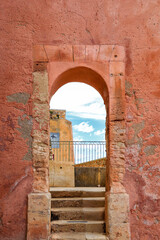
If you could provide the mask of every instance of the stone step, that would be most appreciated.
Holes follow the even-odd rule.
[[[70,188],[56,187],[52,188],[51,186],[50,190],[52,198],[64,198],[62,197],[70,198],[74,198],[81,197],[85,198],[98,197],[104,197],[105,195],[105,188],[100,187],[95,188],[89,187],[80,187]]]
[[[52,221],[51,223],[51,227],[52,233],[61,232],[83,232],[100,233],[104,233],[105,229],[105,225],[104,221],[94,221],[76,220],[59,220],[55,221]]]
[[[71,233],[65,232],[63,233],[56,233],[52,234],[51,239],[54,240],[109,240],[105,234],[97,233],[91,233],[90,232],[82,233],[84,232],[80,233],[75,233],[69,232]]]
[[[52,208],[69,207],[104,207],[105,205],[105,198],[103,197],[82,198],[83,197],[79,198],[74,197],[76,198],[52,198],[51,201],[51,206]]]
[[[96,208],[80,208],[76,207],[78,208],[57,208],[51,209],[51,220],[93,220],[91,221],[98,220],[104,220],[105,209],[104,207]]]

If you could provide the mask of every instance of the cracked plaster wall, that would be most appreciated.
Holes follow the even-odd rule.
[[[110,0],[66,0],[17,1],[2,0],[0,12],[1,36],[1,57],[0,61],[1,67],[0,71],[1,77],[1,127],[0,148],[1,152],[0,163],[0,181],[1,185],[0,194],[0,239],[8,239],[17,240],[25,239],[26,233],[26,220],[27,196],[32,190],[32,177],[33,179],[31,156],[29,152],[31,140],[32,104],[30,97],[32,93],[32,44],[46,44],[50,45],[69,44],[116,44],[124,46],[126,50],[126,124],[127,133],[126,154],[126,166],[125,185],[130,197],[130,212],[131,232],[133,240],[158,240],[160,235],[160,227],[159,208],[160,204],[159,195],[160,191],[159,186],[159,157],[160,151],[159,146],[160,138],[159,116],[160,110],[160,70],[159,66],[160,56],[160,37],[159,33],[160,15],[160,2],[156,0],[133,0],[128,1]],[[23,125],[27,121],[29,130],[28,136],[23,129]]]

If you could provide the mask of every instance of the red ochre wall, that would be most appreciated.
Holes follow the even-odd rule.
[[[31,148],[32,136],[32,102],[31,98],[32,90],[32,49],[34,44],[60,45],[65,44],[116,44],[124,46],[126,50],[126,127],[127,131],[125,187],[130,196],[130,219],[132,240],[158,240],[160,236],[160,221],[159,210],[160,202],[159,197],[160,189],[158,189],[159,181],[159,152],[160,86],[160,6],[160,1],[156,0],[86,0],[34,0],[30,1],[18,0],[1,0],[0,15],[0,81],[1,103],[0,110],[1,120],[0,153],[0,239],[24,240],[26,236],[27,208],[27,195],[32,191],[32,153]]]

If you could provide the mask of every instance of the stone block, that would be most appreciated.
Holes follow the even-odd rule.
[[[125,101],[123,101],[123,98],[117,97],[118,98],[114,97],[116,98],[110,98],[110,106],[109,110],[110,118],[109,120],[111,121],[120,120],[124,120],[125,116]]]
[[[118,218],[118,224],[123,223],[128,223],[129,221],[129,198],[127,193],[122,193],[114,194],[112,193],[107,195],[107,199],[108,217],[108,222],[109,226],[114,225],[112,224],[117,224],[117,216]]]
[[[38,129],[45,130],[47,131],[49,127],[49,104],[47,103],[40,103],[34,102],[33,107],[33,115],[37,125],[36,128]]]
[[[130,239],[130,234],[129,223],[124,223],[120,224],[114,225],[110,228],[109,233],[110,231],[109,238],[111,240],[130,240],[131,238]]]
[[[86,60],[89,61],[97,61],[98,57],[99,49],[100,49],[100,45],[86,45]]]
[[[123,154],[118,153],[120,152],[112,151],[112,153],[110,157],[110,163],[113,167],[114,168],[115,167],[120,168],[124,168],[125,166],[124,167],[125,163],[125,155]]]
[[[33,46],[33,61],[36,62],[48,62],[47,56],[45,50],[44,51],[44,46],[42,45],[37,45]]]
[[[113,48],[113,50],[111,56],[110,61],[125,61],[125,48],[122,46],[115,45]]]
[[[122,62],[110,62],[109,69],[109,73],[110,77],[109,80],[110,96],[111,100],[113,98],[124,98],[125,94],[125,64]]]
[[[74,178],[74,167],[72,162],[53,162],[53,166],[51,170],[50,168],[50,175],[49,173],[50,181],[50,186],[59,187],[74,187],[75,183]]]
[[[74,56],[73,54],[74,60],[75,61],[84,61],[86,56],[85,54],[86,50],[86,46],[84,45],[74,45],[73,48],[73,52]]]
[[[48,146],[44,145],[45,146],[38,146],[34,147],[34,145],[32,149],[33,157],[33,166],[39,168],[45,167],[48,168],[49,166],[49,155]]]
[[[32,134],[33,139],[34,137],[35,143],[36,144],[40,144],[40,143],[48,146],[49,140],[49,136],[48,131],[42,131],[44,130],[40,131],[38,128],[38,130],[34,130]]]
[[[45,45],[44,47],[46,51],[47,55],[48,58],[50,62],[53,61],[73,61],[72,45],[63,45],[55,46]]]
[[[51,206],[51,197],[50,193],[32,193],[28,195],[28,223],[27,240],[46,239],[48,239],[50,234],[50,218],[51,210],[50,212]]]
[[[126,191],[122,183],[118,182],[112,182],[111,184],[109,193],[112,194],[122,194],[122,193],[126,194]],[[108,196],[108,192],[106,192],[106,196]]]
[[[42,223],[42,225],[40,222],[39,224],[35,225],[37,224],[33,224],[29,226],[27,234],[27,240],[49,240],[50,238],[50,229],[49,229],[50,227]]]
[[[36,130],[34,131],[33,132],[33,137],[32,149],[33,159],[33,166],[38,168],[49,167],[49,137],[46,131],[40,131]]]
[[[125,141],[126,136],[125,121],[121,120],[123,121],[114,121],[110,122],[110,141],[114,143],[120,142],[124,143]]]
[[[110,143],[110,149],[114,151],[116,151],[120,153],[124,153],[125,147],[125,143],[122,141],[114,141],[114,139],[112,139]]]
[[[110,76],[113,77],[113,76],[117,76],[121,77],[122,81],[123,80],[122,76],[123,78],[125,74],[125,63],[123,62],[110,62],[110,66],[109,68],[110,72]],[[110,85],[112,85],[111,83]]]
[[[112,45],[100,45],[99,54],[98,55],[98,59],[97,60],[102,62],[107,61],[109,61],[111,57],[113,49],[114,46]]]
[[[47,168],[34,168],[34,174],[33,189],[34,192],[48,192],[49,188],[49,173]]]
[[[106,203],[107,201],[106,217],[107,221],[105,222],[107,223],[106,227],[106,231],[109,233],[110,239],[114,240],[117,239],[130,239],[129,220],[129,197],[127,193],[113,193],[109,192],[111,193],[106,193]]]
[[[34,72],[33,75],[33,93],[32,98],[33,100],[37,100],[40,104],[41,101],[41,103],[48,102],[48,75],[47,71],[42,71],[44,72]]]
[[[110,169],[110,180],[111,184],[113,182],[118,182],[123,183],[124,176],[125,170],[123,165],[123,167],[118,165],[117,163],[116,166],[111,166]]]
[[[30,193],[28,196],[28,211],[33,211],[37,212],[42,210],[43,208],[43,211],[47,211],[50,210],[50,197],[51,199],[50,193]]]

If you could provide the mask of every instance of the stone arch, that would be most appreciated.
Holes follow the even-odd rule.
[[[109,138],[109,119],[107,116],[109,116],[109,90],[108,83],[109,85],[108,78],[108,69],[106,66],[100,67],[99,64],[86,63],[79,63],[74,62],[70,64],[66,64],[65,62],[59,63],[52,63],[54,62],[50,63],[48,67],[49,87],[49,98],[62,86],[67,83],[72,82],[80,82],[85,83],[91,86],[97,90],[103,99],[106,110],[106,128],[105,136],[107,145],[106,150],[107,148],[107,163],[109,163],[109,154],[108,156],[109,148],[109,144],[108,146]],[[109,175],[109,164],[106,164],[107,173],[106,176],[106,185],[109,189],[110,184],[109,183],[110,180]]]
[[[70,66],[66,65],[66,63],[61,63],[61,68],[57,68],[55,64],[51,63],[49,67],[50,71],[48,71],[49,76],[49,97],[50,99],[59,88],[68,83],[75,82],[79,82],[84,83],[89,85],[98,91],[102,98],[103,99],[106,111],[106,129],[105,136],[107,145],[106,148],[107,152],[106,171],[106,187],[108,190],[110,185],[109,180],[110,182],[109,173],[109,154],[108,156],[109,148],[108,150],[109,146],[108,144],[109,140],[109,124],[108,126],[109,120],[108,122],[109,110],[108,108],[109,104],[109,93],[108,89],[107,82],[101,75],[101,73],[95,65],[93,66],[88,65],[90,64],[84,64],[74,63],[74,64]],[[59,69],[56,72],[51,70],[52,69]],[[67,66],[64,69],[63,66]],[[105,76],[104,72],[103,75]]]
[[[51,78],[50,97],[61,87],[67,83],[72,82],[78,82],[85,83],[91,86],[97,90],[103,99],[105,103],[109,98],[108,87],[105,81],[101,75],[96,71],[93,69],[82,65],[82,66],[78,64],[79,65],[73,68],[70,68],[67,70],[59,74],[59,76],[56,76],[56,79],[53,79],[53,76],[49,77]]]
[[[121,237],[125,240],[130,239],[129,220],[129,199],[127,194],[123,185],[123,179],[125,171],[125,81],[125,55],[123,47],[112,45],[83,45],[69,46],[71,45],[59,46],[36,45],[33,50],[34,63],[33,82],[33,136],[33,167],[34,171],[33,188],[33,192],[29,194],[28,211],[28,234],[27,236],[29,240],[38,239],[43,236],[44,239],[48,239],[50,232],[50,198],[48,180],[49,139],[48,135],[49,129],[49,97],[62,85],[73,80],[75,75],[77,81],[83,78],[83,82],[93,86],[101,95],[106,106],[108,116],[107,121],[108,149],[108,167],[107,182],[110,184],[106,190],[106,203],[105,207],[106,217],[106,232],[109,236],[110,240],[118,239],[117,236]],[[43,219],[37,217],[40,212],[45,216]],[[34,223],[36,218],[36,226]],[[37,232],[37,229],[42,230]]]

